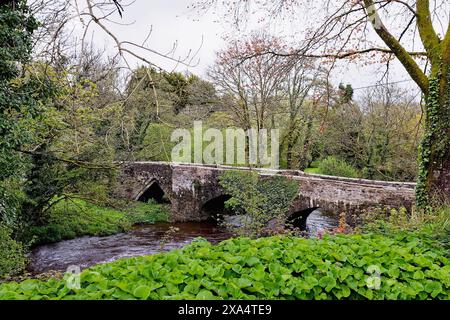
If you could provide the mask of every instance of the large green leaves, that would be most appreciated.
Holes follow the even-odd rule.
[[[145,300],[146,299],[149,297],[151,290],[151,288],[147,286],[143,285],[140,286],[139,286],[133,291],[133,295],[137,298]]]
[[[84,271],[81,276],[81,289],[69,290],[63,280],[52,279],[46,282],[30,280],[20,283],[8,283],[0,285],[0,299],[450,299],[450,284],[448,251],[441,247],[433,246],[419,238],[405,236],[393,238],[375,235],[325,236],[322,240],[287,237],[274,237],[251,240],[247,238],[233,238],[214,246],[204,240],[198,240],[182,249],[156,255],[120,260],[110,264],[98,265]]]

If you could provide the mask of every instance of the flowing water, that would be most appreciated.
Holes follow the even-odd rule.
[[[318,233],[326,230],[330,230],[335,228],[339,226],[338,218],[334,216],[326,215],[320,212],[320,210],[315,210],[308,216],[306,226],[306,230],[308,235],[313,237],[317,235]]]
[[[233,235],[224,228],[210,222],[194,222],[190,223],[157,223],[152,225],[136,226],[128,232],[104,237],[84,237],[38,246],[31,252],[29,271],[34,275],[52,270],[65,271],[70,266],[78,266],[82,269],[100,263],[110,262],[120,258],[147,255],[182,247],[191,242],[194,238],[203,237],[214,244],[229,238]],[[307,232],[310,236],[314,236],[322,229],[329,229],[337,226],[337,218],[323,215],[318,211],[313,211],[307,219]],[[177,227],[177,231],[170,232],[169,227]]]

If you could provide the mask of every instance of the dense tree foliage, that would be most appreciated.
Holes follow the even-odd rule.
[[[0,197],[0,213],[2,217],[16,215],[17,200],[14,194],[10,192],[6,180],[11,181],[20,176],[21,161],[20,156],[16,151],[24,145],[30,138],[29,132],[25,130],[22,124],[27,119],[33,118],[37,114],[38,103],[35,98],[30,92],[34,92],[38,84],[29,74],[24,66],[29,62],[32,45],[31,35],[37,27],[37,23],[29,13],[24,0],[17,3],[12,2],[0,5],[0,41],[1,45],[0,52]]]
[[[13,232],[12,228],[17,228],[20,214],[20,192],[11,187],[20,184],[20,179],[25,166],[21,154],[16,152],[30,140],[31,134],[24,125],[29,119],[33,119],[38,113],[39,104],[35,94],[31,94],[39,88],[39,83],[31,76],[25,67],[30,59],[32,44],[31,35],[37,27],[37,22],[30,14],[25,1],[4,3],[0,4],[0,152],[0,277],[23,270],[25,262],[23,246],[12,239]]]

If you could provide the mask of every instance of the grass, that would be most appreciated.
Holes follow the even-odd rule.
[[[320,161],[316,161],[318,160],[311,162],[310,167],[309,167],[305,169],[304,170],[305,173],[322,174],[322,173],[319,167],[320,165]]]
[[[167,222],[169,218],[169,213],[167,205],[159,204],[155,202],[144,203],[140,202],[132,202],[124,213],[128,221],[132,224],[151,224],[157,222]]]
[[[323,173],[320,170],[320,168],[310,167],[308,168],[307,168],[303,171],[306,173],[321,174]]]
[[[123,232],[130,229],[133,224],[150,223],[168,220],[168,209],[163,205],[152,203],[133,202],[129,203],[122,209],[110,208],[96,205],[80,199],[66,199],[60,201],[52,207],[49,213],[48,222],[45,226],[31,227],[29,238],[34,238],[34,244],[50,243],[82,236],[105,236]]]

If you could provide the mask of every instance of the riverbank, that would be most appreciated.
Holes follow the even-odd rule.
[[[44,275],[45,280],[31,279],[23,281],[0,284],[0,300],[19,299],[421,299],[450,299],[450,207],[445,207],[440,210],[408,213],[404,210],[392,210],[389,216],[374,215],[366,217],[365,223],[360,229],[350,230],[348,234],[326,234],[308,239],[290,236],[278,236],[255,239],[241,238],[232,238],[215,245],[203,239],[196,240],[182,248],[167,252],[130,258],[123,258],[111,263],[98,264],[84,270],[80,276],[80,288],[72,288],[70,274]]]
[[[39,277],[43,274],[55,272],[64,272],[71,266],[77,266],[83,269],[99,263],[108,263],[121,258],[148,255],[181,248],[200,236],[213,244],[235,236],[226,226],[212,221],[204,221],[202,222],[180,222],[176,223],[158,222],[151,224],[134,225],[129,231],[118,234],[100,237],[96,236],[86,236],[54,243],[39,245],[33,248],[29,255],[29,263],[27,269],[31,278]],[[306,229],[301,233],[308,237],[316,237],[328,230],[332,230],[339,226],[336,218],[321,214],[320,211],[314,211],[308,218]]]
[[[98,205],[76,198],[59,201],[49,212],[48,222],[45,226],[31,227],[27,238],[31,239],[33,245],[51,243],[86,236],[106,236],[124,232],[131,229],[132,226],[138,224],[149,224],[157,222],[168,222],[169,212],[168,206],[156,203],[130,202],[121,204],[114,208]]]
[[[71,287],[75,279],[51,279],[47,281],[27,280],[20,283],[8,283],[0,285],[0,299],[193,299],[450,299],[450,261],[444,249],[417,234],[402,232],[393,237],[371,234],[340,235],[326,236],[321,239],[307,239],[294,237],[278,236],[253,240],[246,238],[234,238],[215,245],[203,240],[198,240],[180,250],[175,250],[165,253],[133,258],[122,259],[112,263],[97,265],[82,272],[80,276],[80,288]]]
[[[11,279],[22,279],[32,276],[26,272],[29,268],[32,259],[34,248],[46,244],[54,244],[66,240],[84,237],[101,237],[119,234],[129,231],[136,225],[148,225],[169,220],[169,208],[165,205],[152,202],[147,203],[127,201],[114,201],[114,207],[92,203],[78,198],[68,198],[56,202],[48,212],[46,225],[29,227],[21,237],[22,242],[14,241],[11,236],[12,231],[0,224],[0,281]]]

